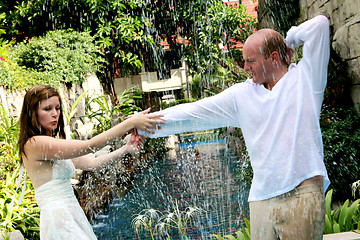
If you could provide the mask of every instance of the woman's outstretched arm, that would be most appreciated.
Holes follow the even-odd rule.
[[[110,164],[121,159],[122,158],[124,154],[128,153],[137,152],[141,150],[142,144],[142,137],[138,135],[134,132],[132,132],[126,144],[122,147],[112,152],[96,157],[92,157],[94,156],[87,155],[72,159],[73,162],[76,168],[79,169],[83,170],[92,171],[101,167],[107,164]]]
[[[112,128],[88,140],[72,140],[58,139],[47,136],[35,136],[28,140],[25,146],[26,158],[34,160],[52,160],[71,159],[91,153],[92,153],[100,149],[109,143],[115,141],[132,129],[136,128],[152,134],[157,125],[164,123],[164,121],[158,118],[162,116],[161,114],[147,114],[149,109],[142,112],[134,114],[132,117],[118,124]]]

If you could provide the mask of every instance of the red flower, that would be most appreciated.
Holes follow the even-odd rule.
[[[2,61],[4,61],[6,60],[2,57],[0,57],[1,62]]]

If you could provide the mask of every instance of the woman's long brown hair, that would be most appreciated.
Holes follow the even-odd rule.
[[[27,91],[27,93],[25,94],[21,113],[19,122],[20,128],[20,132],[18,142],[20,159],[21,163],[23,160],[23,156],[27,156],[24,151],[24,146],[27,141],[32,137],[38,135],[45,135],[46,132],[39,123],[38,121],[36,112],[39,106],[41,101],[50,98],[54,96],[58,96],[60,104],[60,114],[57,128],[53,132],[53,137],[57,137],[65,139],[66,137],[64,129],[64,122],[62,106],[62,102],[58,92],[56,89],[48,85],[36,85]]]

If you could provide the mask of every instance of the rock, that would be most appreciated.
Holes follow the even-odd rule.
[[[0,240],[6,240],[4,239],[15,240],[24,240],[24,236],[22,234],[19,230],[15,230],[15,231],[9,233],[1,231],[0,234]]]
[[[342,26],[335,32],[333,40],[332,45],[334,49],[339,55],[339,56],[345,60],[349,60],[354,59],[360,57],[360,40],[359,42],[360,36],[360,13],[359,13],[351,17],[349,22]]]

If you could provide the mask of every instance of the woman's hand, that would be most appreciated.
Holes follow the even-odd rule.
[[[131,135],[126,144],[125,146],[124,144],[124,150],[127,152],[133,153],[134,152],[138,152],[142,149],[143,143],[143,137],[139,135],[138,134],[136,129],[134,129],[131,131]]]
[[[128,121],[133,121],[134,127],[134,128],[151,133],[155,133],[152,129],[160,128],[159,127],[158,125],[166,123],[165,122],[165,121],[159,118],[163,116],[164,115],[155,113],[151,114],[148,114],[150,110],[150,108],[148,108],[148,109],[141,112],[135,114],[126,119]]]

